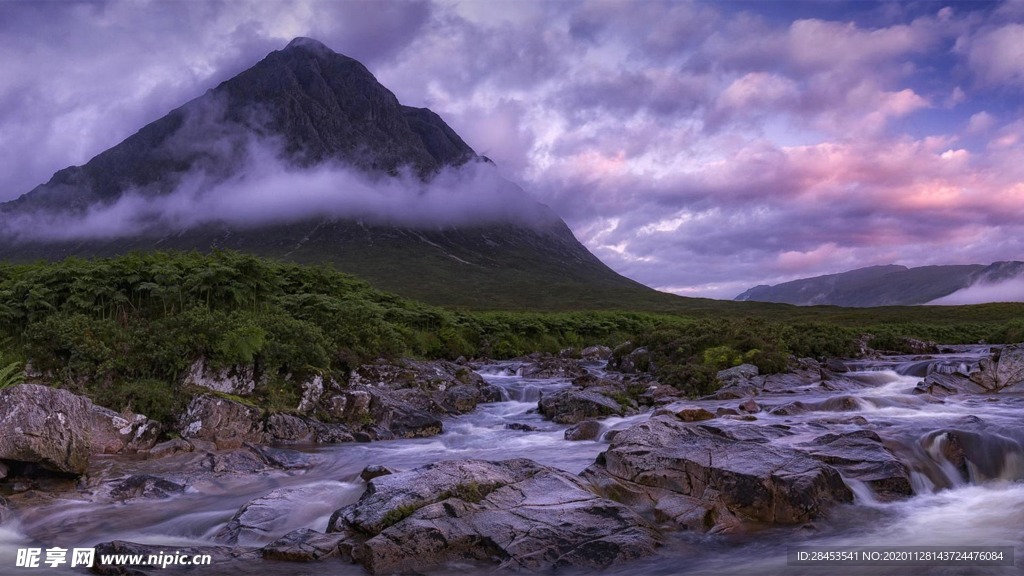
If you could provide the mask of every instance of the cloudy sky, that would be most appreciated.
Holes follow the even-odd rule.
[[[617,271],[655,287],[683,294],[731,298],[749,286],[877,264],[983,263],[1024,257],[1024,2],[750,2],[728,3],[646,2],[260,2],[0,2],[0,200],[14,199],[68,165],[81,164],[163,114],[258,61],[296,36],[311,36],[364,63],[404,104],[434,109],[479,152],[495,159],[504,174],[558,212],[587,246]]]

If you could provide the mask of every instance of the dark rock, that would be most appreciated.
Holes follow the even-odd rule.
[[[305,416],[296,416],[280,413],[268,416],[265,427],[266,431],[265,439],[269,442],[288,443],[331,443],[350,442],[354,440],[348,428],[340,424],[322,422]]]
[[[466,385],[458,385],[447,389],[444,393],[445,403],[452,411],[459,413],[465,413],[473,411],[482,399],[482,394],[478,387]]]
[[[809,402],[797,401],[781,406],[775,408],[770,411],[771,415],[790,416],[820,411],[829,412],[841,412],[862,410],[863,407],[856,397],[850,396],[835,396],[821,401],[813,402]]]
[[[617,435],[609,448],[582,474],[611,498],[625,503],[642,513],[653,513],[658,520],[690,529],[727,531],[736,529],[748,520],[785,524],[806,522],[822,515],[833,505],[852,501],[852,494],[835,469],[799,451],[762,442],[739,439],[747,436],[755,438],[766,433],[761,426],[731,426],[726,429],[685,423],[663,418],[653,418],[647,422],[635,425]]]
[[[116,500],[123,501],[141,498],[150,499],[164,499],[184,492],[185,486],[170,481],[159,477],[148,475],[133,475],[118,483],[111,489],[111,496]]]
[[[88,466],[91,443],[92,404],[89,400],[64,390],[33,384],[22,384],[0,391],[0,459],[37,464],[50,471],[79,475],[85,473]]]
[[[617,401],[595,391],[588,390],[563,389],[552,393],[542,395],[538,405],[538,410],[546,418],[561,424],[575,424],[584,420],[624,414],[625,410]]]
[[[703,408],[695,407],[687,407],[674,412],[674,415],[680,420],[686,422],[694,422],[707,420],[715,418],[716,415]]]
[[[370,412],[376,425],[384,428],[397,438],[405,438],[426,437],[441,434],[443,426],[442,421],[426,410],[431,401],[422,390],[402,390],[395,392],[389,392],[373,390],[371,394]]]
[[[300,529],[289,533],[269,544],[262,549],[262,555],[264,559],[271,560],[299,562],[308,562],[321,560],[339,555],[339,545],[348,536],[344,533],[326,534],[309,529]]]
[[[727,369],[719,371],[716,376],[719,381],[726,385],[737,385],[747,383],[754,378],[758,376],[759,372],[757,366],[750,364],[740,364],[740,365]]]
[[[236,449],[246,442],[264,442],[264,432],[260,409],[233,400],[211,395],[202,395],[194,398],[190,403],[186,411],[179,420],[179,428],[181,437],[186,439],[193,438],[214,442],[219,449]]]
[[[981,393],[987,391],[970,379],[960,374],[946,374],[935,372],[926,376],[923,381],[919,382],[913,391],[914,394],[928,394],[939,397],[967,393]]]
[[[602,429],[600,422],[593,420],[585,420],[565,430],[564,438],[571,441],[592,440],[598,438]]]
[[[273,448],[262,445],[247,443],[243,447],[255,454],[264,462],[269,466],[280,469],[291,470],[298,470],[310,468],[316,461],[315,457],[305,453],[287,449]]]
[[[1021,464],[1024,460],[1024,448],[1016,441],[993,433],[950,429],[932,431],[921,440],[921,444],[927,453],[941,465],[943,460],[956,468],[964,482],[980,483],[999,478],[1007,478],[1017,480],[1024,480],[1024,470],[1021,470]]]
[[[652,554],[661,543],[661,538],[644,520],[623,505],[595,496],[577,476],[527,460],[492,461],[463,460],[441,462],[374,480],[357,503],[336,512],[329,525],[332,532],[348,531],[353,534],[352,557],[373,574],[421,572],[442,568],[452,562],[498,563],[500,568],[538,572],[561,568],[599,569]]]
[[[551,358],[543,358],[522,366],[520,370],[520,375],[527,378],[544,379],[571,379],[586,375],[587,373],[586,369],[575,359],[559,357],[553,357]]]
[[[874,431],[861,430],[848,433],[824,435],[802,445],[810,455],[838,469],[845,477],[864,482],[869,486],[884,500],[913,495],[908,469],[885,448],[881,439]]]
[[[848,366],[842,361],[836,358],[829,358],[825,363],[825,367],[832,372],[837,373],[845,373],[850,371]]]
[[[754,414],[761,411],[761,407],[752,399],[748,399],[740,404],[738,408],[739,411],[750,414]]]
[[[1017,344],[995,349],[991,357],[981,360],[980,369],[970,375],[971,381],[988,391],[1020,392],[1024,391],[1024,344]]]
[[[523,423],[508,423],[504,425],[506,429],[519,431],[530,432],[537,431],[537,427],[535,426]]]
[[[741,414],[735,409],[723,407],[718,407],[715,413],[719,416],[737,416]]]
[[[374,478],[382,476],[396,473],[396,470],[384,465],[369,465],[364,468],[360,475],[361,479],[367,482]]]

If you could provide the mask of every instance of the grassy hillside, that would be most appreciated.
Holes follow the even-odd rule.
[[[631,339],[663,351],[663,369],[674,385],[697,392],[707,387],[712,370],[741,361],[753,361],[769,372],[784,369],[787,355],[810,356],[843,355],[861,332],[873,332],[884,345],[906,336],[949,342],[1024,340],[1024,306],[1007,304],[966,307],[867,309],[815,308],[692,299],[661,295],[646,302],[625,302],[621,311],[583,310],[563,312],[453,310],[427,305],[372,288],[368,283],[324,266],[303,266],[229,252],[211,254],[152,252],[114,258],[0,266],[0,355],[6,368],[11,362],[28,362],[40,379],[87,394],[100,403],[119,410],[128,406],[152,416],[167,417],[186,402],[191,392],[180,387],[182,374],[200,356],[221,367],[252,366],[260,383],[256,398],[267,408],[285,410],[296,405],[299,392],[296,383],[312,373],[328,373],[343,381],[355,364],[383,357],[456,358],[460,356],[506,358],[533,352],[601,344],[613,346]]]

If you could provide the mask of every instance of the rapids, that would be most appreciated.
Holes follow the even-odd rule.
[[[656,557],[610,569],[608,574],[1020,574],[1024,546],[1024,396],[1017,394],[951,396],[940,399],[912,394],[915,385],[929,372],[968,371],[988,349],[964,348],[958,352],[927,359],[896,357],[850,364],[854,371],[845,375],[862,385],[854,390],[758,396],[756,401],[770,408],[798,400],[815,408],[806,413],[782,416],[760,412],[754,425],[786,425],[793,434],[773,441],[795,445],[828,433],[872,429],[886,440],[886,446],[911,470],[913,497],[882,503],[864,483],[846,480],[855,495],[855,503],[834,509],[829,517],[800,528],[781,527],[737,535],[716,535],[680,532],[669,534],[670,544]],[[603,440],[571,442],[562,439],[566,427],[543,420],[535,411],[539,394],[569,385],[565,380],[531,380],[518,375],[511,364],[498,364],[481,368],[482,377],[503,389],[503,402],[481,405],[472,413],[446,419],[444,433],[433,438],[301,447],[320,456],[322,462],[307,471],[236,477],[191,486],[185,494],[164,500],[140,499],[121,504],[95,503],[84,500],[44,500],[17,520],[0,526],[0,566],[13,567],[15,551],[20,545],[80,547],[114,539],[174,546],[217,544],[211,538],[244,503],[282,487],[305,488],[314,496],[293,507],[282,521],[282,533],[302,527],[324,530],[332,511],[359,498],[364,485],[357,475],[367,465],[376,463],[404,470],[444,459],[480,458],[493,460],[527,458],[575,473],[583,471],[608,444]],[[786,548],[791,545],[1012,545],[1018,550],[1017,566],[984,569],[923,567],[826,569],[786,566]],[[304,565],[263,562],[242,566],[232,573],[289,574],[364,573],[360,567],[336,562]],[[130,475],[133,463],[129,457],[94,457],[91,479]],[[604,430],[621,429],[649,418],[649,414],[603,420]],[[965,475],[949,458],[952,441],[968,452]],[[681,401],[711,410],[738,404],[736,400]],[[239,545],[262,546],[274,538],[240,541]],[[536,427],[535,432],[507,428],[513,422]],[[24,573],[43,574],[49,571],[37,568]],[[952,439],[948,430],[963,432]]]

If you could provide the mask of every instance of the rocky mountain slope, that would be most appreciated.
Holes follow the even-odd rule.
[[[863,307],[925,304],[975,285],[999,283],[1024,276],[1024,262],[995,262],[990,265],[963,265],[929,266],[910,268],[894,265],[868,267],[847,272],[791,281],[773,286],[763,285],[749,289],[734,299],[740,301],[774,302],[801,305],[832,305],[852,307]]]
[[[423,184],[444,171],[490,161],[478,155],[433,111],[403,106],[361,63],[334,52],[315,40],[299,38],[235,77],[167,114],[85,164],[60,170],[46,183],[0,207],[7,234],[0,233],[0,259],[20,262],[76,256],[104,256],[151,249],[197,250],[230,249],[306,263],[331,263],[388,290],[433,303],[480,307],[548,307],[578,296],[599,307],[637,298],[659,298],[660,294],[613,272],[576,240],[569,228],[548,208],[531,201],[510,182],[510,203],[522,203],[531,217],[504,220],[464,218],[460,221],[390,222],[337,213],[279,221],[204,220],[198,224],[181,226],[163,221],[161,212],[135,214],[130,232],[112,232],[126,226],[122,209],[127,198],[138,204],[178,194],[187,187],[217,189],[218,184],[240,178],[253,165],[252,148],[271,148],[289,171],[340,165],[378,183],[402,177]],[[64,233],[92,217],[88,234]],[[47,226],[57,229],[54,235],[39,231]]]

